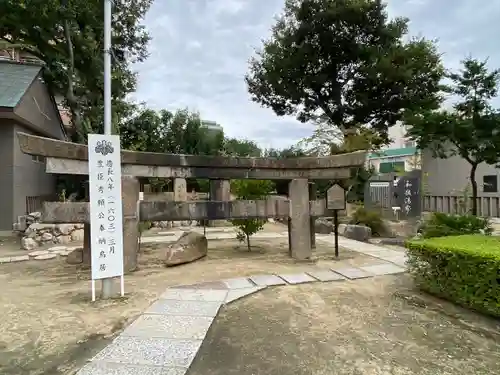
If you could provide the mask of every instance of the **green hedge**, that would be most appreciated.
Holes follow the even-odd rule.
[[[418,287],[425,291],[463,306],[491,315],[500,317],[500,238],[482,235],[461,235],[463,236],[440,237],[406,242],[409,258],[408,263],[409,271],[413,277]]]

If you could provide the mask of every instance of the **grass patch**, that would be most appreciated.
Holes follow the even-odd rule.
[[[469,308],[491,315],[500,317],[500,238],[482,235],[460,235],[462,236],[439,237],[407,242],[409,272],[413,277],[418,287],[427,292]]]

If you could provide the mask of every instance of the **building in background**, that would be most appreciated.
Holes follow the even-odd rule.
[[[14,223],[19,222],[18,218],[28,213],[39,209],[42,201],[46,199],[55,199],[56,189],[56,176],[45,173],[45,161],[43,157],[27,155],[21,152],[16,133],[20,132],[62,140],[66,140],[66,134],[57,105],[42,77],[43,67],[39,61],[16,60],[4,58],[0,61],[0,157],[1,161],[0,166],[0,233],[5,234],[11,233]]]
[[[425,195],[432,197],[442,197],[463,196],[465,190],[470,192],[470,164],[458,155],[445,159],[435,158],[430,150],[418,150],[414,142],[406,137],[407,127],[401,124],[397,124],[389,129],[389,135],[392,141],[390,145],[377,152],[369,154],[367,164],[373,166],[378,173],[386,173],[394,171],[410,171],[416,169],[421,169],[425,184]],[[500,199],[500,170],[493,165],[483,163],[478,166],[476,173],[476,181],[478,185],[478,196],[488,198]]]
[[[384,173],[409,171],[421,168],[421,160],[420,153],[415,146],[415,142],[407,138],[407,126],[400,123],[398,123],[389,129],[389,138],[391,139],[391,143],[387,146],[376,152],[373,152],[368,155],[367,162],[368,166],[373,167],[376,173]]]
[[[219,124],[214,121],[202,120],[201,123],[201,128],[208,130],[208,133],[212,134],[216,134],[219,132],[223,132],[223,127]]]

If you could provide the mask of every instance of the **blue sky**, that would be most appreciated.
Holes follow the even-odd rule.
[[[170,109],[187,108],[200,112],[202,118],[220,123],[228,136],[255,140],[263,147],[287,147],[312,133],[312,127],[308,124],[301,124],[293,118],[279,118],[270,110],[250,101],[243,78],[247,70],[247,62],[262,39],[268,36],[274,18],[283,8],[284,0],[156,0],[146,18],[145,23],[153,39],[149,46],[150,56],[147,61],[136,66],[139,76],[139,84],[134,99],[146,102],[148,106],[157,109]],[[500,32],[500,0],[475,0],[388,0],[388,8],[391,16],[405,16],[410,18],[410,33],[437,40],[447,68],[454,69],[458,68],[462,59],[468,55],[482,59],[489,57],[490,67],[500,67],[500,51],[498,39]]]

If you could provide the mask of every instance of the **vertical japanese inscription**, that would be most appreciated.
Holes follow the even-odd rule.
[[[88,136],[89,156],[90,208],[92,247],[92,279],[99,279],[119,276],[123,275],[123,253],[121,179],[120,141],[118,136],[97,135],[93,134]]]
[[[413,185],[411,180],[408,179],[404,181],[404,210],[406,215],[410,215],[409,214],[412,210],[412,191]]]

